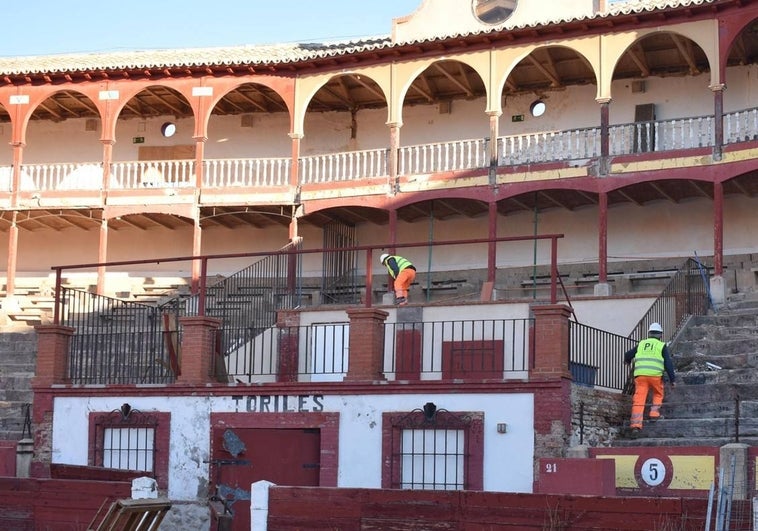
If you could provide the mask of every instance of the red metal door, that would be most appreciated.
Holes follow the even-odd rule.
[[[230,428],[214,428],[212,442],[211,476],[213,491],[229,505],[233,513],[233,531],[247,531],[251,528],[250,515],[250,485],[256,481],[267,480],[278,485],[297,486],[318,486],[320,473],[320,429]]]

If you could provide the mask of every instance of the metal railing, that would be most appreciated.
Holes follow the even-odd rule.
[[[61,324],[75,328],[69,347],[68,377],[73,384],[99,384],[170,383],[175,380],[178,364],[177,355],[181,332],[176,325],[182,309],[177,303],[157,306],[111,298],[73,289],[62,288],[62,297],[66,310],[61,319]]]
[[[527,379],[533,342],[533,319],[460,320],[385,324],[384,374],[388,381],[405,380],[491,379],[501,381],[505,379]],[[276,381],[343,381],[349,367],[349,322],[337,322],[288,327],[270,327],[261,333],[248,329],[226,329],[221,332],[235,338],[246,337],[239,345],[224,358],[217,359],[215,363],[224,362],[229,381],[248,383],[262,383]]]
[[[637,342],[631,338],[599,329],[573,321],[569,321],[569,368],[576,384],[621,391],[628,379],[629,367],[624,364],[623,355],[627,350],[635,346]]]
[[[249,383],[262,383],[276,381],[342,381],[348,369],[349,323],[324,323],[299,326],[271,327],[261,331],[243,328],[238,329],[228,328],[221,330],[222,342],[226,336],[236,339],[245,338],[224,357],[215,359],[215,363],[225,363],[224,370],[230,381]]]
[[[534,319],[496,319],[385,323],[385,350],[384,373],[388,380],[490,379],[527,378],[533,342],[532,332]]]
[[[674,338],[688,317],[692,315],[704,315],[710,307],[708,277],[697,260],[691,258],[686,260],[672,277],[654,302],[629,335],[632,340],[639,341],[646,337],[650,325],[655,322],[661,324],[663,331],[663,340],[668,341]]]

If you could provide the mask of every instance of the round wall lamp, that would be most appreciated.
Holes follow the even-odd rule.
[[[541,100],[535,100],[530,106],[530,112],[533,117],[540,117],[545,113],[546,109],[546,104]]]
[[[176,132],[176,124],[172,122],[165,122],[161,127],[161,134],[165,137],[167,138],[173,136]]]

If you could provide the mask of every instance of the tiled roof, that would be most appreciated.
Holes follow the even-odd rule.
[[[13,75],[131,69],[215,65],[262,65],[283,64],[342,55],[346,55],[407,44],[412,42],[392,43],[390,36],[376,36],[359,40],[317,43],[297,43],[206,48],[169,49],[81,54],[66,54],[20,57],[0,57],[0,75]],[[558,20],[514,27],[506,24],[487,30],[440,36],[425,41],[477,35],[530,27],[631,14],[654,10],[715,3],[724,0],[631,0],[610,4],[607,12],[588,17]]]

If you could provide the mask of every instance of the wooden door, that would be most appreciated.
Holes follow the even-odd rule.
[[[217,490],[219,496],[227,501],[233,513],[232,526],[233,531],[249,531],[251,527],[250,516],[250,485],[256,481],[267,480],[278,485],[297,486],[318,486],[320,474],[320,429],[239,428],[214,428],[212,436],[212,449],[211,470],[212,492]]]

